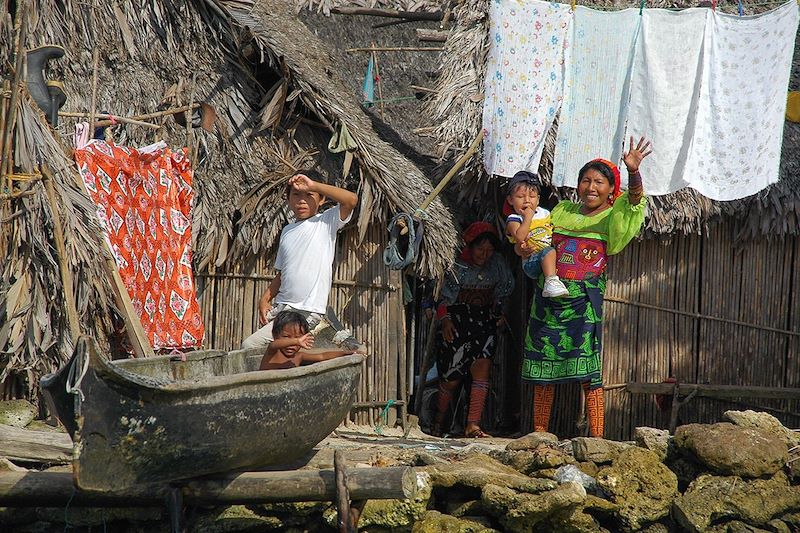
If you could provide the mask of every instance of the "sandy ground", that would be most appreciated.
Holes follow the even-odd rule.
[[[413,426],[405,437],[403,428],[393,428],[352,425],[343,425],[316,446],[310,456],[302,461],[299,467],[316,468],[331,468],[333,464],[333,455],[335,450],[343,450],[347,461],[353,466],[392,466],[412,464],[415,457],[421,453],[447,458],[456,456],[473,451],[498,451],[504,449],[511,439],[503,438],[484,438],[478,439],[456,438],[438,438],[426,434]]]

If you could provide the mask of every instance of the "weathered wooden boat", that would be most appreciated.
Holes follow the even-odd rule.
[[[352,406],[365,355],[351,355],[293,369],[258,371],[263,349],[232,351],[200,351],[187,354],[184,360],[175,356],[109,361],[99,355],[94,341],[88,337],[80,337],[71,361],[57,372],[42,378],[41,385],[49,404],[70,433],[74,442],[73,467],[75,482],[80,489],[102,491],[149,483],[166,482],[233,470],[283,464],[302,457],[336,428]]]

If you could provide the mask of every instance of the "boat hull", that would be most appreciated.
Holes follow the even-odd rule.
[[[232,352],[198,352],[181,361],[167,356],[110,363],[94,355],[80,384],[84,399],[80,403],[80,414],[70,413],[69,398],[57,399],[57,379],[42,384],[53,397],[59,416],[76,418],[74,470],[77,487],[86,490],[106,490],[146,483],[164,482],[241,469],[283,464],[302,457],[336,428],[351,408],[360,375],[363,356],[353,355],[290,370],[247,371],[258,366],[260,352],[251,350]]]

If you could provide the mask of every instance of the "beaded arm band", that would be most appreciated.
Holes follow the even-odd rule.
[[[642,198],[643,194],[643,185],[641,175],[637,168],[636,172],[629,173],[628,194],[629,201],[631,205],[638,205]]]

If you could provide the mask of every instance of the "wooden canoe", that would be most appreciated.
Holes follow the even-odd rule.
[[[42,378],[41,385],[50,406],[69,431],[74,443],[73,464],[75,482],[80,489],[102,491],[149,483],[166,482],[233,470],[283,464],[301,458],[336,428],[352,406],[361,371],[364,355],[350,355],[294,369],[257,371],[264,349],[232,351],[204,351],[188,353],[185,362],[175,356],[109,361],[100,356],[91,337],[81,337],[69,363],[57,372]]]

